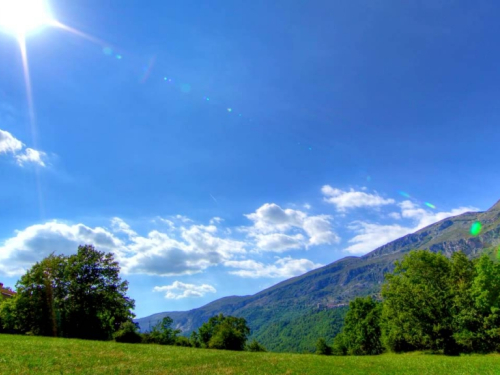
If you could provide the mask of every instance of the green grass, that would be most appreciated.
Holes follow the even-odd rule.
[[[388,354],[379,356],[353,357],[333,357],[299,354],[235,352],[149,345],[117,344],[119,343],[7,335],[0,335],[0,374],[187,374],[335,374],[416,374],[420,375],[445,374],[500,374],[500,355],[477,355],[454,357],[447,357],[439,355],[428,355],[417,353],[401,355]]]

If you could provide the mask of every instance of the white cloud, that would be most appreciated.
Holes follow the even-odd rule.
[[[15,153],[21,150],[24,146],[22,142],[17,139],[10,133],[6,131],[0,130],[0,154],[3,153]]]
[[[212,286],[207,284],[198,285],[183,283],[178,281],[174,281],[171,285],[163,286],[155,286],[153,289],[154,292],[165,292],[165,298],[170,299],[179,299],[193,297],[201,297],[208,293],[216,293],[216,289]]]
[[[422,208],[410,201],[407,200],[400,203],[402,217],[405,218],[411,219],[417,222],[415,230],[421,229],[436,222],[440,221],[448,217],[459,215],[466,212],[473,211],[478,211],[478,209],[474,207],[461,207],[445,212],[433,212]]]
[[[159,231],[151,231],[145,236],[138,235],[129,225],[119,218],[113,218],[111,221],[113,233],[102,227],[91,228],[83,224],[71,225],[55,221],[34,225],[16,232],[14,236],[0,244],[0,270],[8,275],[21,274],[34,263],[54,252],[58,254],[70,254],[76,252],[78,245],[92,244],[99,250],[114,253],[122,268],[125,273],[134,273],[166,276],[191,274],[203,271],[208,267],[233,258],[235,254],[241,255],[245,253],[245,243],[231,239],[216,236],[217,228],[213,226],[193,225],[186,227],[175,228],[176,232],[172,234],[163,233]]]
[[[10,133],[6,131],[0,130],[0,154],[4,153],[5,154],[9,153],[13,155],[19,165],[22,166],[28,163],[32,163],[40,166],[45,168],[46,165],[43,159],[46,158],[46,153],[41,151],[30,148],[24,148],[25,146],[22,142],[17,139]]]
[[[222,222],[223,221],[225,221],[222,218],[218,217],[212,217],[214,218],[210,219],[209,223],[212,224],[218,224]]]
[[[192,222],[194,221],[189,218],[185,216],[179,214],[174,217],[184,223],[187,223]]]
[[[115,217],[111,219],[112,228],[115,233],[123,233],[129,236],[130,237],[136,237],[137,233],[131,229],[131,227],[125,222],[120,218],[116,217]]]
[[[287,278],[300,275],[313,269],[321,267],[323,265],[314,263],[307,259],[294,259],[290,257],[283,258],[279,258],[274,264],[267,265],[254,260],[232,261],[228,261],[224,263],[225,266],[238,269],[239,270],[229,272],[232,274],[247,278],[259,278],[263,277],[274,278]]]
[[[319,215],[317,216],[312,216],[305,218],[303,224],[303,228],[310,238],[309,239],[309,245],[333,244],[340,242],[340,237],[335,233],[331,229],[331,223],[330,225],[331,216],[327,215]]]
[[[388,214],[389,217],[396,220],[400,220],[402,217],[400,213],[396,212],[393,212]]]
[[[358,221],[352,223],[349,228],[357,233],[359,233],[348,241],[351,245],[344,249],[346,251],[353,254],[364,254],[412,232],[412,228],[409,228],[398,225],[382,225]]]
[[[279,205],[272,203],[266,203],[259,208],[253,213],[244,215],[254,222],[252,226],[242,228],[242,231],[247,232],[249,236],[257,239],[257,247],[269,250],[269,243],[274,242],[278,247],[273,251],[281,251],[300,247],[299,242],[303,246],[307,246],[338,243],[340,239],[337,234],[332,231],[331,226],[332,217],[328,215],[324,215],[310,216],[306,213],[298,210],[290,209],[282,209]],[[307,241],[298,238],[296,234],[286,233],[294,230],[301,230],[309,237]],[[274,236],[264,236],[272,234]],[[260,246],[265,243],[265,246]]]
[[[304,219],[308,215],[305,213],[297,210],[289,209],[284,210],[276,204],[272,203],[266,203],[253,213],[245,215],[246,217],[254,222],[252,229],[252,231],[261,233],[284,232],[293,227],[301,227]]]
[[[16,232],[15,236],[8,239],[0,246],[0,270],[9,275],[14,275],[22,273],[33,264],[54,252],[56,254],[68,254],[75,253],[79,245],[88,244],[92,244],[101,250],[109,251],[113,251],[120,256],[123,245],[120,240],[103,228],[99,227],[91,228],[82,224],[70,225],[54,221],[41,224],[37,224]]]
[[[267,251],[281,252],[292,249],[297,249],[303,247],[307,242],[302,234],[290,235],[279,233],[274,233],[270,234],[255,234],[256,243],[257,247],[262,250]]]
[[[17,161],[19,165],[23,166],[27,163],[31,163],[36,164],[42,167],[46,166],[45,162],[42,159],[46,157],[46,153],[29,148],[24,149],[24,153],[18,154],[15,156]]]
[[[351,245],[343,250],[355,254],[364,254],[408,234],[413,233],[429,225],[433,224],[446,218],[459,215],[465,212],[473,211],[477,211],[477,208],[471,207],[461,207],[445,212],[432,212],[422,208],[410,201],[404,201],[399,204],[402,214],[396,213],[389,214],[393,218],[402,218],[409,219],[412,223],[408,226],[404,226],[396,224],[386,225],[356,221],[349,226],[350,229],[357,233],[355,236],[348,241]]]
[[[325,201],[336,206],[337,210],[343,212],[351,208],[370,207],[378,207],[395,203],[394,199],[385,199],[376,193],[372,194],[361,191],[356,191],[352,189],[349,191],[344,191],[332,187],[328,185],[326,185],[321,188]]]

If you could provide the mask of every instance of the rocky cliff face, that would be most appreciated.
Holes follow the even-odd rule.
[[[345,304],[357,296],[377,295],[384,280],[384,274],[393,270],[394,261],[402,258],[404,254],[414,249],[427,249],[434,252],[441,252],[448,256],[457,251],[462,250],[471,258],[476,257],[485,249],[500,246],[500,201],[486,212],[470,212],[443,220],[413,233],[391,242],[361,257],[347,257],[323,267],[285,281],[251,296],[229,297],[217,300],[202,307],[185,312],[169,312],[161,313],[137,320],[144,331],[150,326],[167,315],[173,318],[177,327],[187,332],[195,330],[212,316],[220,313],[245,317],[257,338],[260,332],[266,330],[271,322],[280,321],[281,317],[300,314],[318,306],[336,306]],[[478,220],[482,225],[482,232],[477,236],[472,236],[470,232],[471,225]]]

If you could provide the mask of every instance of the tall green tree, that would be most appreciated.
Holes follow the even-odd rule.
[[[335,354],[366,355],[371,355],[380,354],[383,350],[383,346],[381,342],[381,331],[380,324],[382,304],[369,297],[364,298],[357,298],[350,302],[343,329],[341,335],[337,336],[334,344]]]
[[[133,316],[131,310],[134,306],[134,301],[126,296],[128,282],[120,280],[118,263],[114,260],[113,255],[98,251],[91,245],[79,246],[77,253],[68,257],[51,255],[36,264],[21,277],[17,284],[17,296],[15,305],[16,315],[16,326],[22,332],[30,332],[36,335],[59,336],[92,339],[111,339],[122,323],[130,321]]]
[[[173,345],[176,341],[177,335],[181,333],[181,330],[172,328],[173,320],[169,316],[165,317],[152,328],[149,339],[151,342],[163,345]]]
[[[419,250],[411,252],[404,257],[402,261],[396,261],[394,272],[386,275],[386,282],[381,289],[384,300],[382,317],[383,337],[384,341],[389,349],[396,352],[427,349],[434,350],[443,350],[448,354],[456,353],[457,345],[453,336],[453,316],[452,312],[453,300],[452,285],[450,281],[451,266],[449,261],[444,255],[432,253],[428,251]]]
[[[113,254],[97,251],[92,245],[79,246],[77,253],[68,257],[67,264],[64,274],[67,288],[67,297],[64,307],[64,315],[69,323],[66,330],[68,336],[90,339],[111,339],[113,334],[120,328],[121,324],[135,317],[131,311],[135,304],[133,300],[126,296],[128,281],[122,281],[119,275],[120,268],[118,262],[114,260]]]
[[[60,315],[61,307],[64,302],[65,290],[64,270],[66,265],[66,258],[61,255],[59,256],[51,255],[37,263],[23,275],[16,285],[17,291],[16,303],[17,327],[21,332],[30,332],[35,335],[54,336],[62,335],[62,327],[63,323]]]
[[[469,288],[463,294],[457,305],[455,314],[456,332],[454,336],[459,344],[469,352],[483,352],[500,351],[500,264],[493,262],[487,255],[483,255],[476,261],[473,280],[468,282]]]
[[[0,298],[0,333],[13,333],[17,331],[17,316],[16,307],[17,295],[12,298],[4,299]]]

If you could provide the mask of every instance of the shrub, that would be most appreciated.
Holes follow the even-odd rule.
[[[181,336],[177,336],[175,340],[175,341],[174,345],[177,346],[190,347],[192,346],[191,343],[187,337]]]
[[[138,328],[136,324],[130,321],[121,324],[120,330],[119,330],[114,334],[114,338],[116,342],[125,343],[139,343],[142,341],[142,337],[138,332]]]
[[[254,352],[265,352],[267,351],[265,347],[259,343],[258,342],[257,340],[253,339],[251,343],[247,345],[247,351]]]
[[[321,355],[331,355],[332,353],[332,349],[326,343],[325,339],[321,338],[319,339],[318,340],[316,346],[316,354]]]

